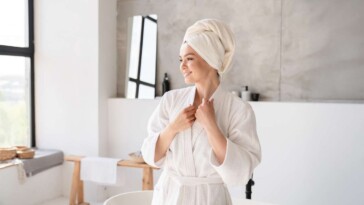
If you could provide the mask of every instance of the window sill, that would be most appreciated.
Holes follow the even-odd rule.
[[[62,151],[56,150],[36,149],[34,158],[30,159],[20,159],[10,160],[6,163],[0,164],[0,170],[7,168],[5,167],[15,166],[23,162],[23,166],[27,177],[33,176],[34,175],[43,171],[62,164],[64,160],[64,156]]]

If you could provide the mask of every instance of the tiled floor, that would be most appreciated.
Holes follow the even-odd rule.
[[[48,201],[44,203],[38,204],[41,205],[69,205],[69,199],[65,197],[61,197],[53,200]],[[102,203],[91,203],[91,205],[102,205]]]
[[[68,205],[69,203],[69,199],[65,197],[62,197],[49,201],[46,202],[44,203],[38,205]]]

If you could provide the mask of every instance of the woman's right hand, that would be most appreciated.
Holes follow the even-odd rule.
[[[182,110],[178,115],[174,121],[170,124],[171,128],[177,133],[182,131],[192,126],[192,125],[196,119],[195,115],[196,111],[197,110],[195,106],[191,105]]]
[[[156,144],[155,153],[155,162],[159,161],[162,157],[164,157],[170,145],[177,133],[182,131],[192,126],[193,123],[196,119],[195,115],[196,111],[196,108],[192,105],[190,105],[182,110],[178,115],[175,120],[170,123],[160,134]]]

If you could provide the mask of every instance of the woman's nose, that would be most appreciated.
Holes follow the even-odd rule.
[[[182,60],[180,64],[180,69],[183,70],[187,68],[186,64],[184,60]]]

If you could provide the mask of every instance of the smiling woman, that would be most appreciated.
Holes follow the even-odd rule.
[[[151,166],[164,168],[153,193],[153,204],[179,205],[184,204],[232,205],[227,185],[240,186],[245,186],[250,178],[255,167],[260,163],[261,157],[260,144],[257,136],[254,112],[250,105],[223,89],[220,85],[220,76],[229,69],[235,46],[233,34],[229,27],[221,21],[212,19],[203,19],[188,28],[180,50],[180,69],[186,83],[195,85],[185,88],[172,90],[164,94],[158,106],[150,117],[148,125],[148,136],[144,141],[141,149],[144,160]]]

